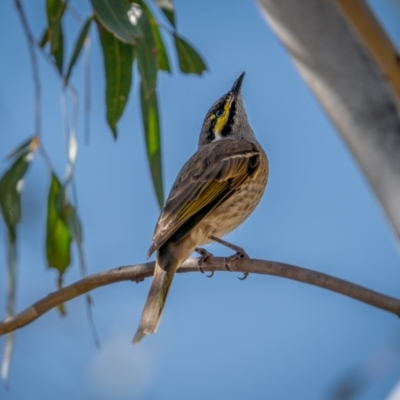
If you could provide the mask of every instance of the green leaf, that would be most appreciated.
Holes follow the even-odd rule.
[[[72,206],[69,202],[65,191],[66,187],[64,187],[60,193],[59,200],[57,204],[57,210],[60,217],[68,228],[69,231],[74,242],[77,244],[82,275],[85,276],[86,272],[85,260],[83,248],[83,239],[82,226],[78,215],[75,207]]]
[[[42,48],[44,48],[47,43],[49,39],[48,34],[49,36],[48,28],[46,28],[46,29],[43,33],[41,38],[39,42],[39,46]]]
[[[15,300],[16,296],[17,274],[17,261],[16,240],[7,235],[7,284],[7,294],[6,319],[15,315]],[[3,358],[1,368],[1,376],[3,383],[7,385],[8,383],[9,370],[11,362],[13,350],[15,332],[8,333],[4,349]]]
[[[39,140],[37,136],[36,135],[34,136],[29,138],[20,145],[7,156],[8,159],[14,159],[22,155],[22,154],[26,154],[32,151],[36,150],[39,145]]]
[[[29,148],[22,152],[9,169],[5,172],[0,181],[0,209],[9,232],[10,239],[13,243],[16,238],[16,229],[21,216],[21,207],[20,196],[23,186],[23,178],[33,157],[33,152]]]
[[[83,241],[82,228],[78,215],[75,208],[69,203],[66,193],[66,189],[64,186],[60,191],[56,204],[57,212],[59,216],[67,227],[71,235],[73,240],[79,245],[81,245]]]
[[[11,167],[6,171],[0,180],[0,212],[3,216],[6,225],[8,229],[7,242],[7,301],[6,318],[12,317],[15,312],[15,299],[17,275],[17,255],[16,251],[17,227],[21,217],[21,203],[20,196],[23,186],[23,178],[33,157],[33,153],[39,145],[37,135],[20,144],[8,157],[15,159]],[[10,332],[7,336],[1,370],[1,376],[4,383],[7,384],[10,363],[13,349],[14,337],[14,332]]]
[[[150,22],[154,39],[157,52],[157,66],[159,70],[163,70],[169,72],[171,72],[168,56],[165,47],[157,22],[154,17],[150,10],[145,3],[142,3],[142,6],[148,17]]]
[[[161,34],[159,30],[158,26],[155,21],[151,21],[151,24],[155,41],[156,42],[157,52],[158,57],[157,58],[158,65],[158,69],[164,71],[171,72],[168,56],[165,47]]]
[[[63,66],[64,48],[64,44],[62,26],[62,18],[67,5],[67,1],[59,0],[47,0],[46,4],[46,8],[48,24],[48,39],[50,43],[51,53],[54,57],[58,69],[61,75],[62,74]]]
[[[131,3],[125,0],[90,0],[95,14],[103,26],[120,40],[125,43],[134,44],[136,43],[136,38],[139,34],[139,31],[133,22],[135,22],[137,6],[135,6]]]
[[[49,266],[58,270],[59,274],[58,282],[60,287],[62,286],[62,278],[68,266],[70,265],[71,257],[70,251],[72,238],[68,227],[60,215],[59,211],[64,201],[64,192],[61,184],[55,174],[52,174],[50,187],[48,197],[47,220],[46,247],[47,260]]]
[[[77,244],[82,275],[85,276],[86,274],[86,269],[84,253],[83,246],[83,239],[82,226],[78,215],[76,210],[68,201],[65,193],[60,195],[60,199],[63,199],[62,203],[58,205],[58,212],[60,217],[68,228],[73,240]]]
[[[155,2],[165,15],[173,27],[175,27],[175,26],[174,5],[172,1],[173,0],[155,0]]]
[[[116,125],[123,113],[129,96],[132,80],[132,69],[135,52],[135,48],[128,44],[123,43],[105,29],[98,23],[99,34],[103,52],[106,80],[106,97],[107,121],[112,131],[115,138],[117,137],[117,130]]]
[[[72,56],[65,75],[65,81],[68,82],[70,75],[75,64],[79,56],[90,27],[91,23],[93,19],[93,16],[90,16],[85,23],[76,42]]]
[[[143,11],[138,22],[138,27],[142,35],[137,40],[137,50],[138,66],[142,79],[142,81],[146,95],[148,95],[155,89],[157,81],[158,62],[157,61],[157,47],[152,28],[148,15]]]
[[[68,201],[66,193],[66,187],[64,186],[60,192],[57,204],[57,210],[60,217],[68,228],[71,235],[78,248],[79,260],[82,276],[86,276],[86,265],[83,244],[82,226],[75,208]],[[88,293],[86,296],[86,302],[89,321],[96,346],[99,348],[100,344],[95,327],[91,308],[92,306],[92,299]],[[66,312],[63,304],[58,306],[61,314],[65,315]],[[61,285],[62,281],[58,283]]]
[[[207,70],[205,63],[201,57],[192,46],[180,37],[178,35],[174,34],[175,45],[177,50],[180,68],[183,73],[192,73],[201,75],[203,71]]]
[[[162,174],[161,151],[160,130],[160,126],[158,110],[158,105],[156,91],[152,91],[150,95],[146,95],[144,85],[142,80],[140,87],[141,102],[142,118],[144,126],[148,160],[151,172],[154,187],[159,206],[162,208],[164,204],[163,183]]]
[[[57,46],[57,50],[53,50],[52,52],[55,60],[56,65],[61,75],[62,75],[63,71],[64,52],[63,47],[64,38],[63,40],[63,33],[61,29],[59,34],[60,40],[59,38],[60,44],[58,48]]]
[[[66,315],[66,311],[64,303],[60,303],[62,304],[57,305],[57,307],[61,315],[64,316]],[[61,285],[60,288],[62,287]]]

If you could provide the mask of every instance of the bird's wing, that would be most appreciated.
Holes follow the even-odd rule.
[[[150,255],[170,239],[174,242],[181,240],[205,217],[217,206],[222,203],[234,193],[248,179],[252,176],[257,169],[259,164],[260,149],[254,143],[243,140],[231,139],[224,139],[200,148],[184,166],[175,183],[160,216],[154,232],[153,241],[148,253]]]

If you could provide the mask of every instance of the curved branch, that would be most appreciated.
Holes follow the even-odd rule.
[[[278,276],[306,283],[336,292],[400,316],[400,300],[368,289],[350,282],[308,269],[279,262],[250,259],[240,259],[230,263],[229,267],[232,271],[239,272]],[[20,313],[0,323],[0,335],[13,331],[27,325],[48,311],[60,304],[77,297],[99,287],[122,281],[134,281],[139,282],[153,275],[154,262],[147,263],[130,266],[125,266],[94,274],[86,277],[74,283],[48,295],[35,303]],[[227,271],[225,265],[225,259],[221,257],[211,257],[202,267],[204,271]],[[197,258],[190,258],[178,269],[177,273],[198,272]]]

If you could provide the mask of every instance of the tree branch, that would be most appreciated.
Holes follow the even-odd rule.
[[[230,263],[230,269],[236,272],[251,273],[278,276],[306,283],[333,291],[347,296],[400,316],[400,300],[368,289],[350,282],[308,269],[279,262],[250,259],[240,259]],[[58,305],[88,292],[99,287],[122,281],[134,281],[139,282],[153,275],[154,262],[129,266],[124,266],[88,276],[74,283],[48,295],[20,313],[0,323],[0,336],[25,326]],[[227,271],[222,257],[212,257],[201,267],[206,271]],[[193,272],[199,272],[196,258],[190,258],[179,268],[178,273]]]

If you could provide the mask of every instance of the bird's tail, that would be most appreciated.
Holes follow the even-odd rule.
[[[170,251],[164,251],[160,250],[157,257],[152,284],[150,290],[142,315],[139,327],[133,340],[134,344],[138,343],[143,337],[149,334],[155,333],[158,327],[167,296],[176,271],[182,262],[174,257]]]

